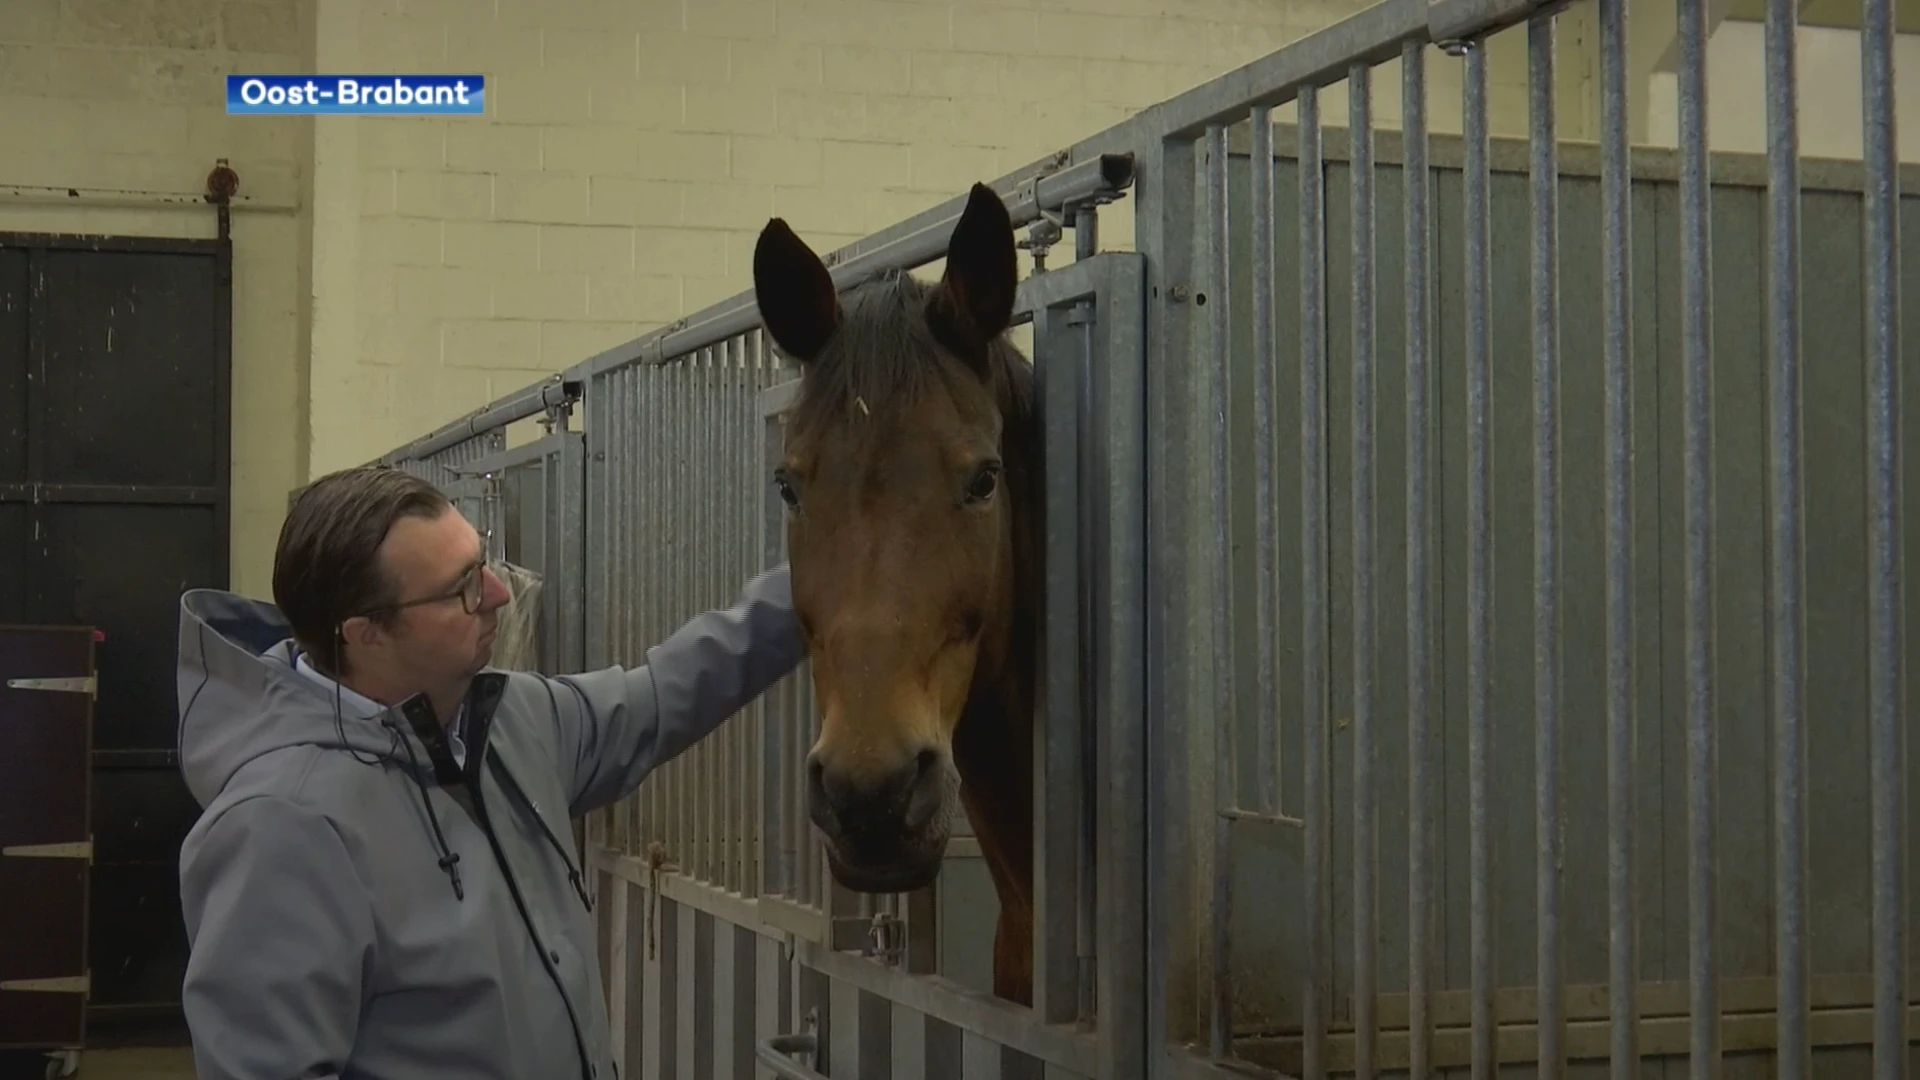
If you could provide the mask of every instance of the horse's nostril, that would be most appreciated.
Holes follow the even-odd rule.
[[[905,822],[909,830],[917,832],[929,826],[943,804],[943,790],[938,772],[942,759],[938,751],[929,749],[920,752],[916,759],[916,767],[905,809]]]
[[[833,816],[833,810],[826,790],[824,765],[817,755],[808,755],[806,768],[807,780],[806,800],[810,819],[823,828],[827,828]]]

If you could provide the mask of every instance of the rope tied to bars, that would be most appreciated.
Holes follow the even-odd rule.
[[[668,860],[665,847],[660,841],[655,840],[648,843],[646,863],[649,875],[647,894],[648,960],[657,959],[658,915],[658,899],[660,892],[662,872],[677,872],[678,868]]]

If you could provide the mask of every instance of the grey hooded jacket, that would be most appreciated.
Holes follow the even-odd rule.
[[[187,784],[204,811],[180,850],[180,879],[190,954],[183,991],[200,1080],[485,1078],[617,1080],[596,949],[596,923],[568,819],[627,796],[655,768],[689,747],[796,667],[803,654],[785,566],[754,579],[732,609],[701,615],[647,652],[645,666],[559,678],[489,670],[476,677],[465,704],[465,766],[457,764],[424,697],[363,717],[296,668],[289,627],[275,607],[230,593],[197,589],[182,596],[178,671],[180,760]]]

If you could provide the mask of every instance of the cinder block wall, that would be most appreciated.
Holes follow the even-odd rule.
[[[211,236],[215,222],[206,207],[109,209],[48,194],[72,186],[198,194],[215,157],[228,156],[257,206],[235,212],[234,581],[242,592],[267,596],[272,545],[290,488],[317,473],[365,459],[561,367],[746,288],[752,239],[768,215],[782,214],[823,251],[1001,174],[1363,8],[1367,0],[684,0],[0,0],[0,185],[42,185],[50,191],[0,196],[0,228]],[[224,73],[310,71],[481,72],[490,78],[489,116],[440,119],[226,117]],[[1578,14],[1562,18],[1562,135],[1586,131],[1587,32]],[[1524,131],[1524,42],[1511,34],[1493,52],[1495,130]],[[1434,129],[1457,131],[1458,61],[1433,57]],[[1375,81],[1378,123],[1398,124],[1398,75],[1389,67]],[[1131,220],[1121,212],[1103,230],[1108,244],[1131,244]],[[1344,124],[1345,96],[1325,96],[1326,122]]]
[[[364,458],[548,373],[749,287],[752,242],[769,215],[780,215],[824,251],[1002,174],[1361,8],[1365,0],[1186,0],[1011,0],[1005,3],[862,0],[359,0],[351,40],[321,43],[356,53],[358,70],[480,71],[489,77],[488,117],[353,119],[357,205],[316,234],[358,226],[354,306],[353,357],[316,356],[316,378],[361,389],[336,405],[315,398],[313,465],[316,472]],[[391,407],[367,409],[366,400],[390,396]],[[1108,239],[1125,242],[1130,229],[1111,228]]]

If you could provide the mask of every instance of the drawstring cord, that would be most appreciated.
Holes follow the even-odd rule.
[[[427,785],[419,777],[417,757],[409,740],[405,739],[398,727],[391,719],[383,718],[381,722],[394,736],[407,753],[409,768],[421,797],[437,844],[443,853],[437,864],[449,877],[457,899],[464,900],[464,888],[457,866],[461,856],[452,850],[445,838],[433,807]]]

